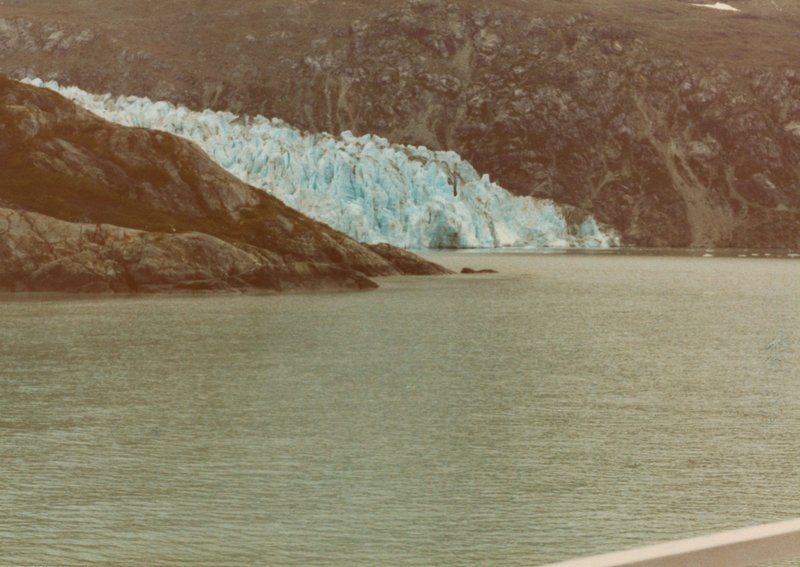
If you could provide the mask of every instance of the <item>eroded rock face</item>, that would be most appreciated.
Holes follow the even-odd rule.
[[[714,61],[692,64],[659,51],[632,32],[583,15],[528,19],[499,11],[476,12],[448,2],[423,5],[411,3],[362,24],[348,46],[328,53],[326,69],[306,64],[297,66],[293,88],[304,99],[320,101],[304,116],[296,111],[290,117],[316,129],[375,131],[399,141],[455,150],[514,192],[550,198],[580,207],[620,230],[627,244],[666,246],[800,246],[800,145],[791,122],[799,113],[800,86],[790,71],[754,71],[744,78]]]
[[[9,290],[108,291],[136,292],[187,289],[314,289],[324,287],[367,288],[376,286],[368,277],[412,273],[435,268],[419,257],[404,254],[398,263],[289,208],[276,199],[237,180],[225,172],[189,142],[164,133],[112,125],[95,117],[54,93],[0,78],[0,288]]]
[[[278,117],[313,131],[376,133],[398,142],[454,150],[510,190],[577,206],[618,229],[628,244],[668,246],[800,246],[800,73],[779,45],[794,45],[793,5],[787,2],[742,3],[743,13],[723,14],[668,1],[569,2],[507,0],[495,3],[435,0],[349,0],[330,5],[313,1],[275,2],[240,0],[233,5],[155,4],[140,0],[111,3],[90,16],[67,0],[60,0],[58,19],[44,9],[1,4],[0,69],[18,76],[38,76],[98,92],[144,95],[189,105]],[[722,59],[727,50],[739,52],[745,34],[763,55],[733,65],[734,58]],[[695,35],[672,40],[660,27],[666,20],[677,33],[694,25]],[[134,14],[153,25],[130,27],[124,14]],[[781,64],[765,64],[764,56],[780,58]]]
[[[98,292],[152,292],[156,291],[258,289],[280,290],[337,287],[360,289],[377,287],[375,283],[359,273],[328,263],[289,261],[266,250],[251,246],[235,245],[207,234],[196,232],[174,234],[154,233],[101,224],[72,223],[35,213],[0,208],[0,289],[19,291]]]

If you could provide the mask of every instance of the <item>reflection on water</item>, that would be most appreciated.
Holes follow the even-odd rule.
[[[332,564],[343,565],[532,564],[799,516],[800,454],[800,264],[793,260],[594,255],[474,254],[434,254],[450,267],[498,268],[498,275],[386,279],[380,290],[364,293],[264,296],[101,298],[5,298],[0,304],[0,467],[0,563],[153,565]]]

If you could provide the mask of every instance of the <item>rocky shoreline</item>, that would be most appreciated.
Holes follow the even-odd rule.
[[[368,289],[378,287],[371,277],[408,274],[443,274],[449,271],[415,255],[387,245],[366,246],[287,207],[278,200],[235,179],[189,142],[164,133],[113,125],[98,118],[56,94],[0,77],[0,290],[13,291],[116,292],[223,291],[234,290]]]

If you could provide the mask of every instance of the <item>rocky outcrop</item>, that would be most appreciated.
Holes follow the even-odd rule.
[[[189,142],[164,133],[112,125],[83,110],[54,93],[0,78],[0,289],[40,291],[139,291],[253,289],[279,290],[336,287],[359,289],[377,286],[368,277],[445,271],[414,255],[397,250],[400,260],[392,261],[392,252],[382,255],[289,208],[276,199],[233,178]]]
[[[408,251],[383,243],[382,244],[368,245],[369,249],[374,252],[399,269],[405,274],[422,275],[439,275],[451,273],[449,270],[435,263],[423,263],[419,262],[419,256]]]
[[[456,151],[507,189],[576,206],[618,229],[628,245],[800,247],[800,71],[795,64],[797,7],[787,2],[734,2],[743,12],[729,13],[699,9],[675,0],[593,2],[589,0],[479,3],[466,0],[342,1],[333,8],[311,0],[288,3],[243,1],[198,7],[192,3],[171,3],[171,10],[137,0],[103,6],[91,16],[63,0],[56,18],[47,9],[0,4],[0,68],[11,73],[52,78],[93,91],[143,95],[184,104],[280,117],[307,130],[380,134],[394,141]],[[152,25],[130,27],[124,14],[135,14]],[[115,18],[103,11],[124,10]]]
[[[34,213],[2,208],[0,212],[0,289],[20,291],[99,292],[134,292],[225,290],[252,288],[274,290],[335,287],[361,289],[378,287],[375,283],[357,272],[329,263],[290,261],[259,247],[236,245],[200,232],[174,234],[154,233],[101,224],[72,223]]]

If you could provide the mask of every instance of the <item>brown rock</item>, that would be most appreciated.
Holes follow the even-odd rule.
[[[80,109],[57,94],[0,78],[0,287],[9,290],[56,291],[123,291],[214,290],[255,288],[277,290],[332,287],[364,289],[376,286],[368,277],[434,271],[430,263],[406,251],[381,254],[285,206],[282,202],[233,178],[189,142],[167,134],[112,125]]]

